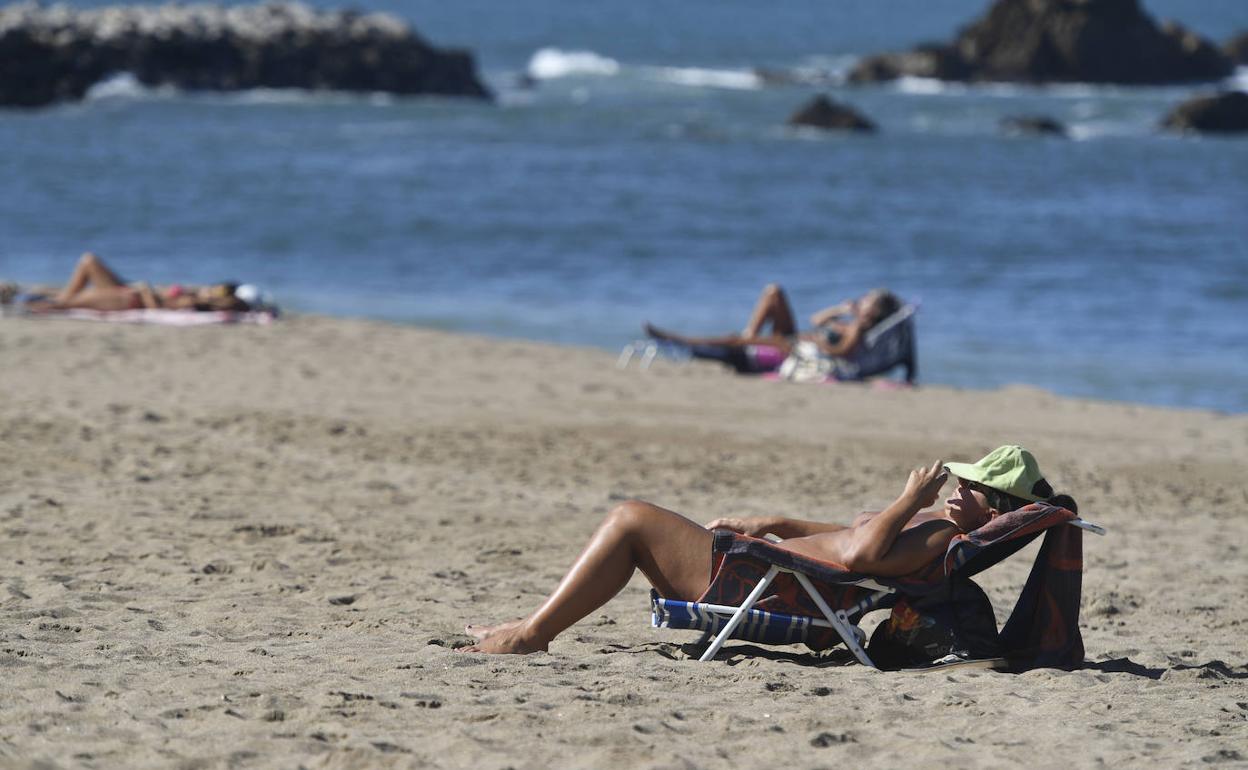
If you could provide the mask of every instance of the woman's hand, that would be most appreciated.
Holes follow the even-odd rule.
[[[710,522],[706,526],[707,530],[726,529],[746,535],[756,537],[761,537],[771,531],[774,523],[770,517],[747,517],[743,518],[720,518]]]
[[[920,509],[934,505],[941,489],[947,480],[948,474],[944,470],[942,461],[937,460],[930,468],[921,467],[911,471],[902,497],[910,496]]]

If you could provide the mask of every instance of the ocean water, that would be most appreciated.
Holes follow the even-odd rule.
[[[1166,88],[959,86],[919,80],[863,88],[836,81],[860,54],[949,37],[986,6],[969,0],[795,0],[770,7],[742,0],[569,3],[399,0],[386,5],[437,44],[470,47],[499,102],[270,91],[204,95],[144,89],[122,73],[99,85],[85,102],[36,111],[0,111],[0,277],[29,282],[62,281],[80,252],[94,249],[130,277],[158,282],[239,279],[263,283],[291,310],[373,317],[441,328],[617,349],[638,335],[643,320],[696,334],[739,330],[761,285],[776,281],[787,288],[800,316],[878,285],[919,301],[920,381],[984,388],[1022,382],[1074,396],[1248,412],[1248,139],[1178,137],[1158,133],[1155,125],[1169,108],[1196,92],[1248,85],[1245,69],[1228,83]],[[817,92],[850,103],[881,125],[876,136],[828,136],[784,128],[784,118]],[[1219,41],[1248,26],[1248,2],[1149,0],[1146,7]],[[1072,140],[1003,136],[997,125],[1005,115],[1050,114],[1070,126]],[[759,68],[791,76],[785,85],[768,84],[755,73]]]

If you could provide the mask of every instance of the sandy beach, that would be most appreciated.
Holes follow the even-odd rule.
[[[1083,767],[1248,767],[1248,484],[1248,416],[1067,399],[1021,385],[994,391],[784,385],[735,377],[714,366],[657,363],[650,371],[616,370],[610,352],[457,335],[363,321],[294,316],[269,327],[174,329],[4,318],[0,328],[0,766],[13,767],[831,768],[848,766]],[[774,514],[841,521],[892,501],[911,467],[937,459],[972,460],[1001,443],[1023,443],[1038,455],[1053,485],[1078,497],[1084,516],[1109,528],[1108,537],[1086,536],[1082,623],[1089,664],[1082,671],[879,673],[849,662],[844,654],[729,644],[721,661],[699,664],[693,633],[651,629],[644,578],[554,642],[548,654],[491,657],[459,654],[465,622],[509,619],[531,608],[551,589],[605,512],[624,499],[641,497],[705,522],[720,516]],[[1003,623],[1030,567],[1035,545],[980,578]]]

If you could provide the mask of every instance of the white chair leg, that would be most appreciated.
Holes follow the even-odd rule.
[[[647,345],[642,355],[640,367],[643,370],[648,370],[658,354],[659,349],[657,344],[652,343]]]
[[[636,343],[631,343],[624,346],[617,360],[616,367],[619,369],[626,369],[636,352]]]
[[[873,668],[877,668],[871,660],[859,642],[855,629],[843,613],[834,612],[819,593],[815,589],[807,576],[798,572],[793,572],[794,576],[804,588],[839,635],[846,646],[863,665]]]
[[[704,662],[713,659],[718,652],[740,623],[748,611],[758,600],[779,572],[780,568],[773,565],[754,588],[746,599],[736,611],[709,647],[699,659]]]

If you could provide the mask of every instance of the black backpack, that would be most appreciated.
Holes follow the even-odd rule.
[[[968,661],[998,658],[1001,653],[995,616],[991,603],[981,588],[971,580],[955,578],[935,592],[922,596],[902,596],[896,603],[889,618],[877,626],[866,649],[878,667],[888,670],[922,667],[938,661],[947,662]]]

